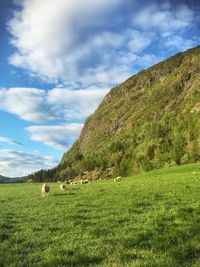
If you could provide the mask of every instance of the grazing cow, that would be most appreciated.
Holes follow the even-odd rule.
[[[60,190],[63,191],[65,191],[66,188],[64,184],[61,184],[60,186]]]
[[[119,176],[115,178],[114,177],[114,182],[118,182],[122,180],[122,178],[123,177]]]
[[[50,188],[47,183],[44,183],[42,187],[42,197],[45,197],[48,193],[50,190]]]

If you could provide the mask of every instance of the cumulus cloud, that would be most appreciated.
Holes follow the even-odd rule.
[[[89,88],[80,90],[79,89],[75,90],[70,90],[62,88],[56,88],[48,92],[47,99],[48,104],[53,107],[54,111],[56,112],[58,116],[62,117],[65,121],[79,120],[84,119],[89,115],[94,112],[97,107],[100,103],[105,95],[107,94],[109,90],[107,89],[101,89],[94,87]]]
[[[20,118],[24,120],[38,123],[39,122],[45,122],[77,120],[82,120],[95,111],[95,110],[105,95],[109,91],[103,88],[91,87],[92,88],[71,90],[66,88],[55,88],[51,90],[45,90],[33,88],[10,88],[8,89],[4,88],[0,89],[0,109],[11,113],[16,115]]]
[[[195,41],[193,40],[189,40],[184,38],[180,36],[171,36],[167,38],[164,44],[164,46],[171,49],[175,48],[177,49],[181,49],[181,51],[187,50],[188,49],[194,46],[195,45]]]
[[[140,28],[147,29],[153,29],[157,31],[163,32],[167,32],[171,34],[178,30],[186,28],[190,26],[194,19],[195,11],[190,8],[186,5],[185,4],[181,4],[175,7],[170,4],[170,2],[165,2],[167,3],[160,3],[159,6],[155,4],[153,4],[145,8],[136,14],[133,19],[133,24],[139,26]]]
[[[121,82],[132,74],[136,68],[137,62],[132,61],[132,57],[125,61],[120,61],[121,55],[127,55],[134,52],[138,57],[146,49],[153,44],[156,47],[159,42],[164,43],[166,36],[172,35],[179,31],[189,30],[198,14],[186,4],[177,4],[173,6],[169,1],[162,3],[155,1],[147,1],[147,6],[141,5],[139,0],[134,1],[130,0],[99,0],[95,1],[85,0],[86,1],[78,0],[71,1],[61,0],[54,1],[48,0],[23,0],[19,9],[15,12],[13,17],[9,22],[8,27],[12,37],[11,44],[16,48],[16,52],[11,56],[9,60],[12,65],[26,69],[33,75],[37,75],[41,78],[56,82],[60,81],[65,82],[73,83],[74,81],[89,85],[94,84],[115,84]],[[155,35],[160,33],[161,40]]]
[[[46,125],[35,125],[26,128],[30,135],[31,140],[44,143],[46,145],[61,150],[67,150],[76,139],[78,137],[83,125],[81,122],[85,120],[87,116],[93,113],[108,91],[108,89],[93,87],[85,89],[75,89],[75,90],[64,88],[55,88],[51,90],[45,90],[33,88],[10,88],[8,89],[4,88],[0,89],[0,109],[16,115],[21,119],[34,123],[46,123]],[[10,144],[20,144],[20,143],[11,139],[0,137],[0,142],[6,142]]]
[[[53,168],[54,167],[58,164],[58,160],[53,157],[46,156],[42,156],[35,154],[26,153],[22,151],[17,151],[5,149],[1,149],[0,152],[0,174],[10,177],[15,177],[24,176],[36,171],[42,168],[45,169]]]
[[[128,30],[128,36],[130,36],[129,40],[128,41],[128,47],[130,50],[131,51],[137,53],[142,51],[146,48],[151,44],[153,35],[152,34],[148,34],[142,33],[138,31],[134,30]]]
[[[6,143],[12,145],[24,145],[22,143],[13,139],[5,137],[0,137],[0,142]]]
[[[47,107],[45,103],[45,92],[46,91],[33,88],[12,88],[8,89],[2,88],[0,90],[0,109],[11,113],[17,115],[21,118],[28,121],[34,121],[36,122],[46,120],[50,121],[56,118],[55,117],[52,113]]]
[[[133,19],[131,13],[123,6],[128,6],[133,9],[133,2],[129,0],[95,1],[93,4],[90,0],[84,1],[78,0],[71,2],[62,0],[54,1],[46,0],[42,1],[36,0],[26,0],[21,2],[22,5],[19,11],[15,12],[13,17],[9,23],[9,29],[13,37],[11,43],[18,50],[10,58],[10,63],[15,66],[23,68],[41,77],[56,81],[61,80],[71,83],[75,81],[87,84],[111,84],[115,84],[121,82],[133,73],[133,57],[127,58],[128,53],[140,53],[150,45],[154,39],[153,31],[143,31],[135,29],[132,20],[136,26],[164,27],[166,31],[176,26],[176,28],[186,27],[192,19],[192,11],[185,6],[178,9],[175,18],[169,10],[160,11],[158,6],[153,6],[144,11],[138,10]],[[126,55],[126,62],[120,59],[122,55]],[[119,11],[120,8],[125,11]]]
[[[83,126],[83,124],[79,124],[72,123],[70,124],[65,125],[47,126],[31,126],[26,128],[26,129],[30,134],[31,139],[34,141],[38,141],[43,143],[49,146],[51,146],[57,149],[61,150],[65,150],[69,149],[69,148],[78,137]]]
[[[37,0],[26,0],[21,3],[21,10],[15,13],[13,18],[9,23],[9,28],[14,37],[11,43],[19,50],[10,59],[11,64],[30,70],[34,73],[38,73],[46,77],[53,79],[61,78],[70,81],[74,81],[81,74],[80,69],[82,64],[83,70],[87,60],[94,60],[94,64],[97,59],[91,51],[97,48],[95,52],[101,52],[97,50],[106,44],[94,40],[97,37],[96,28],[102,31],[103,26],[105,27],[113,8],[118,7],[121,1],[120,0],[84,1],[76,0],[72,2],[63,0],[54,1],[48,0],[41,1]],[[116,45],[114,41],[109,41],[110,46]]]

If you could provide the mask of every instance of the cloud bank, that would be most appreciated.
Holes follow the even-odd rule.
[[[24,120],[37,123],[48,122],[58,122],[64,121],[66,122],[80,120],[84,120],[89,114],[93,113],[108,91],[107,89],[101,88],[92,87],[88,89],[82,89],[72,90],[64,88],[55,88],[51,90],[45,90],[33,88],[0,88],[0,110],[6,111],[15,115]]]
[[[0,137],[0,142],[6,143],[10,145],[24,145],[22,143],[13,139],[6,137]]]
[[[28,153],[17,151],[6,149],[1,149],[0,152],[0,173],[5,176],[12,177],[25,176],[42,168],[43,169],[47,169],[55,167],[58,163],[58,159],[57,161],[54,157],[45,156],[43,157],[39,155]]]
[[[42,142],[47,145],[53,147],[57,149],[64,150],[66,151],[73,143],[78,137],[83,126],[83,124],[75,124],[71,123],[71,124],[64,125],[50,126],[31,126],[26,128],[29,133],[30,133],[31,139],[31,140],[36,141]]]
[[[64,88],[55,88],[51,90],[45,90],[33,88],[8,88],[10,89],[2,88],[0,90],[0,110],[8,112],[17,116],[21,119],[37,125],[31,125],[25,129],[29,134],[31,140],[38,142],[41,142],[46,145],[57,149],[66,151],[78,137],[83,126],[83,121],[92,113],[93,113],[108,91],[107,89],[92,87],[87,89],[80,89],[72,90]],[[20,144],[19,142],[6,138],[0,137],[0,142],[5,142],[11,144]]]
[[[78,0],[71,1],[61,0],[54,1],[48,0],[26,0],[20,1],[21,5],[19,10],[15,12],[13,17],[9,22],[8,28],[12,36],[11,44],[16,48],[16,52],[9,59],[11,65],[22,68],[39,77],[47,80],[56,82],[60,81],[69,83],[78,82],[89,85],[100,84],[109,85],[119,83],[129,77],[133,72],[137,71],[138,63],[144,68],[159,61],[160,56],[155,53],[152,55],[153,51],[160,49],[167,40],[167,46],[173,46],[180,51],[195,45],[195,40],[191,40],[185,46],[183,42],[179,42],[179,47],[172,41],[168,40],[169,36],[177,39],[192,27],[195,23],[198,16],[198,11],[193,9],[185,4],[177,2],[173,5],[171,1],[166,1],[163,3],[156,1],[147,1],[146,6],[141,4],[139,0],[109,0],[86,1]],[[145,60],[142,52],[153,46],[152,52],[145,51],[152,60],[145,66]],[[140,63],[144,61],[144,65]]]

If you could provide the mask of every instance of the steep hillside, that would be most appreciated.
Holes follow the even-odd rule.
[[[162,167],[183,164],[200,160],[200,51],[200,46],[183,53],[180,53],[154,66],[135,75],[120,85],[110,91],[98,108],[86,121],[80,137],[70,150],[64,154],[62,160],[55,173],[59,179],[72,178],[82,175],[86,175],[93,179],[104,177],[111,177],[115,175],[129,175]]]
[[[86,121],[80,137],[70,150],[64,154],[61,164],[59,165],[58,172],[60,178],[67,177],[73,177],[89,170],[91,177],[96,178],[100,175],[104,176],[121,175],[128,175],[165,166],[194,162],[200,159],[200,50],[200,46],[183,53],[180,53],[171,58],[135,75],[120,85],[110,91],[98,108]]]

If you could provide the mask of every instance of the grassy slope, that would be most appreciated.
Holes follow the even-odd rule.
[[[159,170],[127,178],[123,182],[115,183],[111,180],[96,181],[89,185],[68,186],[66,192],[60,192],[58,184],[51,184],[51,191],[47,198],[42,198],[40,190],[42,184],[30,184],[0,185],[0,266],[12,267],[43,266],[137,266],[145,267],[156,266],[169,267],[200,266],[200,164],[192,164],[179,167]],[[195,170],[197,174],[191,174]]]
[[[63,170],[63,176],[65,179],[73,168],[79,175],[82,171],[91,170],[103,170],[108,167],[112,167],[114,171],[114,175],[129,175],[162,167],[167,164],[173,161],[178,164],[182,161],[186,163],[196,162],[199,158],[200,144],[200,137],[199,133],[200,125],[199,115],[200,109],[200,76],[199,74],[200,46],[183,53],[181,53],[171,58],[135,75],[117,87],[110,91],[98,108],[96,112],[87,119],[79,139],[74,145],[70,151],[65,153],[62,160],[59,171]],[[79,159],[79,152],[83,155],[82,160]]]

